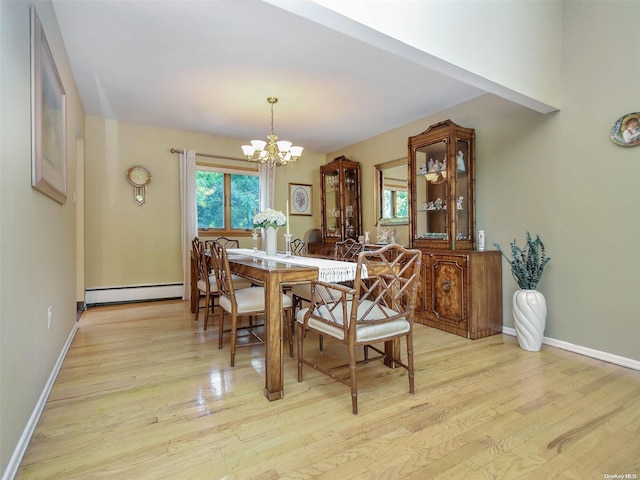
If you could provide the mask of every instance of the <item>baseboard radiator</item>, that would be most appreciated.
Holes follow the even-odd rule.
[[[99,288],[93,289],[87,289],[85,293],[86,306],[92,306],[108,304],[127,303],[158,300],[182,298],[183,290],[183,283],[177,283],[175,284],[143,285]]]

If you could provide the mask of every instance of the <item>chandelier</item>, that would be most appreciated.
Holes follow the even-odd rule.
[[[287,165],[290,162],[297,161],[300,157],[304,148],[300,146],[292,146],[292,142],[286,141],[276,141],[278,137],[274,134],[273,127],[273,105],[279,100],[275,97],[268,97],[267,100],[271,105],[271,131],[268,137],[268,143],[261,140],[252,140],[250,145],[242,145],[243,155],[250,161],[258,162],[262,164],[269,163],[279,166]]]

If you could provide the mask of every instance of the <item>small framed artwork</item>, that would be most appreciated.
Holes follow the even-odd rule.
[[[611,139],[617,144],[623,146],[635,146],[640,145],[640,112],[633,112],[622,116],[613,124],[611,132]]]
[[[290,215],[312,215],[312,185],[304,184],[299,184],[289,183],[289,201],[291,208]]]
[[[66,95],[41,23],[33,6],[31,10],[31,100],[32,182],[33,187],[61,204],[65,203],[67,194],[66,149]]]

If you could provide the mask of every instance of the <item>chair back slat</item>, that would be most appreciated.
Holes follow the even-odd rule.
[[[212,262],[216,277],[217,287],[220,295],[223,296],[229,297],[232,303],[235,303],[234,288],[227,253],[226,248],[217,242],[212,242],[210,253]]]
[[[290,246],[292,254],[300,256],[305,256],[307,253],[306,245],[304,241],[303,240],[299,238],[295,238],[295,239],[291,241]]]
[[[357,257],[356,277],[352,287],[337,284],[322,286],[327,291],[320,295],[315,294],[316,282],[312,283],[312,296],[314,307],[310,309],[309,315],[328,324],[342,327],[346,333],[352,329],[355,336],[355,326],[362,324],[380,324],[402,318],[412,322],[415,309],[422,255],[419,250],[410,250],[396,244],[390,244],[378,250],[360,252]],[[367,276],[362,275],[364,265],[366,266]]]
[[[353,305],[349,323],[360,322],[370,324],[392,321],[398,318],[412,319],[415,309],[422,254],[419,250],[409,250],[397,244],[390,244],[378,250],[361,252],[358,256],[357,274],[353,289],[358,292],[357,299],[358,305]],[[368,276],[364,279],[361,274],[363,265],[367,268]],[[357,327],[353,323],[352,328]]]
[[[336,242],[334,249],[334,260],[350,261],[355,262],[357,258],[357,255],[363,251],[364,245],[351,238],[347,238],[346,240],[340,242]]]
[[[217,243],[221,245],[226,248],[239,248],[239,239],[231,239],[227,237],[221,236],[213,239],[206,240],[205,245],[206,250],[210,250],[213,243]]]
[[[216,242],[226,248],[239,248],[239,240],[237,239],[232,239],[222,236],[215,238],[215,242]]]
[[[369,275],[365,280],[360,276],[354,284],[354,289],[360,292],[359,299],[360,303],[367,302],[369,308],[354,312],[355,320],[368,323],[379,323],[382,319],[371,320],[371,312],[377,307],[376,313],[386,321],[412,316],[415,308],[421,259],[421,253],[417,250],[407,250],[402,247],[390,245],[379,250],[366,252],[358,256],[358,268],[362,271],[362,266],[366,266]]]
[[[196,262],[196,267],[198,276],[198,280],[204,280],[208,285],[210,272],[209,263],[205,255],[205,243],[201,241],[197,236],[192,241],[192,249],[194,258]]]

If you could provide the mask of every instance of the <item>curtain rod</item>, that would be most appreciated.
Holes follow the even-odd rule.
[[[196,156],[200,156],[204,157],[222,159],[247,162],[247,160],[244,158],[235,157],[218,155],[212,154],[200,153],[196,152]],[[172,153],[181,153],[185,150],[183,149],[179,149],[171,148],[170,151]]]

